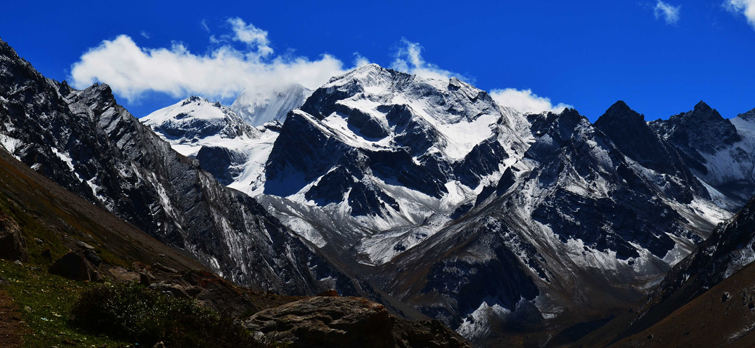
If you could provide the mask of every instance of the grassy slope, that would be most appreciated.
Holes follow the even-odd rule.
[[[78,346],[113,347],[127,343],[113,340],[105,337],[84,333],[74,328],[69,322],[71,309],[80,292],[92,285],[91,284],[73,281],[57,276],[48,274],[45,270],[32,270],[27,266],[20,266],[4,260],[0,260],[0,276],[8,280],[10,284],[0,287],[10,294],[13,299],[20,308],[23,315],[23,319],[29,329],[24,336],[24,347],[42,347],[61,346],[74,344]]]
[[[203,266],[177,251],[159,242],[126,222],[65,190],[32,170],[12,157],[0,149],[0,210],[15,219],[24,234],[31,258],[30,263],[23,266],[0,260],[0,276],[8,280],[9,285],[0,285],[0,289],[7,291],[22,310],[25,322],[29,329],[24,338],[26,347],[45,347],[66,345],[70,343],[85,347],[115,346],[125,343],[76,331],[69,323],[71,307],[81,291],[89,287],[89,283],[72,281],[46,272],[52,261],[41,256],[42,251],[49,248],[54,259],[59,258],[75,246],[77,241],[83,241],[95,247],[103,262],[130,268],[134,262],[150,265],[158,263],[180,270],[206,270]],[[44,242],[36,243],[36,238]]]

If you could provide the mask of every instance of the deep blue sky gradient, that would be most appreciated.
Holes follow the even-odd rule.
[[[144,1],[113,2],[103,1],[6,1],[2,6],[0,36],[45,75],[58,80],[67,79],[71,66],[87,50],[121,34],[129,35],[142,47],[169,47],[173,41],[184,42],[194,54],[210,50],[209,35],[201,26],[203,19],[216,35],[227,30],[226,18],[238,17],[268,32],[272,48],[279,54],[293,49],[294,54],[315,59],[324,53],[330,53],[351,67],[355,52],[380,65],[390,66],[403,38],[422,44],[424,60],[442,68],[471,78],[474,85],[485,90],[504,88],[531,89],[536,95],[549,97],[554,104],[561,102],[570,104],[593,121],[619,98],[651,120],[689,110],[702,99],[728,118],[755,108],[755,30],[742,17],[725,11],[720,0],[666,1],[673,5],[682,5],[680,21],[674,26],[654,17],[652,1],[535,1],[377,1],[373,2],[331,1],[284,2],[280,1],[209,2],[181,1],[160,2]],[[142,116],[175,100],[163,95],[152,95],[132,104],[118,100],[137,116]],[[149,33],[150,39],[140,36],[141,31]]]

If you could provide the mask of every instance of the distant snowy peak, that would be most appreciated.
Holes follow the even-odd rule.
[[[156,111],[141,119],[141,122],[148,126],[171,143],[176,150],[187,156],[195,155],[201,145],[210,142],[216,142],[239,138],[247,138],[252,139],[260,137],[260,131],[244,122],[233,110],[222,105],[218,102],[212,102],[202,97],[192,96],[178,103]]]
[[[283,123],[288,112],[301,106],[313,92],[300,84],[293,84],[278,90],[271,90],[263,92],[256,92],[248,90],[244,90],[237,98],[230,107],[245,121],[252,126],[260,126],[266,123],[276,121]]]
[[[701,101],[690,111],[672,116],[667,120],[659,120],[651,122],[650,126],[659,134],[670,142],[676,145],[693,158],[698,159],[700,153],[711,154],[733,144],[741,139],[736,129],[729,120],[722,117],[717,111]]]
[[[678,182],[673,182],[674,186],[682,185],[673,191],[682,195],[674,195],[682,201],[689,202],[693,197],[687,193],[694,193],[709,199],[708,193],[701,184],[688,169],[677,150],[665,140],[653,131],[644,119],[644,116],[634,111],[624,101],[619,101],[612,106],[593,124],[609,137],[623,154],[647,168],[657,172],[672,175],[678,177]],[[685,190],[684,187],[689,187],[692,191]]]

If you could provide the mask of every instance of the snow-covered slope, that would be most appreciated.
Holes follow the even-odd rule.
[[[755,119],[753,110],[730,120],[724,118],[715,110],[703,102],[699,102],[692,111],[673,116],[667,120],[660,120],[650,123],[654,130],[678,149],[695,175],[708,185],[721,193],[720,202],[732,211],[736,211],[755,194]]]
[[[253,126],[261,126],[266,123],[275,121],[283,123],[288,112],[301,106],[312,91],[303,86],[297,84],[293,84],[279,90],[270,90],[263,92],[255,92],[248,90],[243,91],[237,98],[231,106],[234,111],[249,124]]]
[[[668,269],[690,252],[718,223],[729,217],[733,202],[689,167],[687,154],[621,101],[615,105],[594,125],[571,108],[559,114],[524,115],[497,105],[487,93],[454,78],[447,80],[426,79],[369,64],[332,79],[312,94],[300,108],[289,112],[281,127],[272,129],[263,149],[247,150],[245,160],[255,169],[232,177],[230,186],[252,195],[285,225],[329,255],[332,261],[358,277],[362,286],[393,297],[445,322],[479,343],[502,327],[534,327],[593,320],[624,309],[658,283]],[[195,141],[203,147],[222,143],[207,137]]]
[[[213,103],[204,98],[193,96],[168,107],[156,111],[139,120],[169,142],[176,151],[186,156],[196,158],[204,169],[211,173],[222,183],[252,195],[257,191],[261,191],[262,173],[264,173],[264,164],[272,148],[273,142],[277,138],[280,125],[274,122],[255,128],[246,123],[230,108],[224,106],[217,102]]]
[[[427,79],[382,68],[376,65],[368,65],[332,80],[314,92],[301,109],[289,114],[266,165],[265,196],[259,198],[286,223],[317,238],[320,247],[332,242],[340,248],[354,248],[363,264],[381,264],[433,234],[463,205],[471,205],[486,183],[497,182],[505,169],[523,155],[530,135],[524,118],[511,110],[499,108],[488,94],[456,79],[444,81]]]

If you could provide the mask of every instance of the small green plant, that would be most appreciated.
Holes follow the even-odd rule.
[[[80,293],[95,284],[74,281],[50,274],[43,270],[26,266],[20,266],[8,261],[0,260],[0,277],[6,278],[7,284],[0,286],[0,291],[4,291],[9,294],[20,310],[27,329],[24,333],[24,347],[49,347],[54,346],[63,347],[73,343],[83,347],[113,347],[124,346],[130,342],[117,340],[101,335],[93,335],[82,332],[71,324],[69,318],[73,305]]]
[[[261,347],[243,327],[229,318],[223,317],[212,311],[198,306],[192,300],[175,298],[137,285],[100,285],[84,291],[72,310],[74,324],[86,330],[107,335],[116,338],[149,346],[161,341],[168,347],[186,348],[195,347]]]

